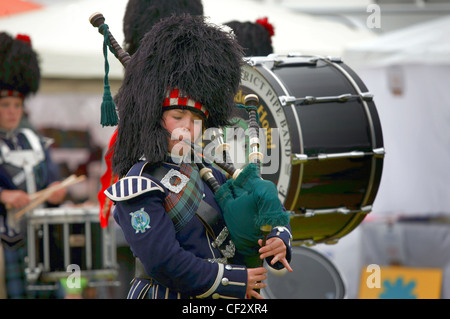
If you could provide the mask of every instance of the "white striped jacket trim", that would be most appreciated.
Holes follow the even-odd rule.
[[[132,290],[131,288],[127,296],[127,299],[132,299],[134,295],[136,290],[139,286],[141,283],[141,281],[139,281],[136,285],[132,287]]]
[[[121,179],[106,190],[104,191],[105,195],[113,201],[124,201],[138,196],[145,193],[152,191],[160,191],[165,193],[164,189],[156,183],[150,179],[145,177],[139,176],[129,176]]]
[[[216,279],[214,283],[209,290],[204,293],[204,294],[197,296],[197,298],[205,298],[209,296],[215,292],[220,284],[224,273],[224,265],[222,264],[218,264],[218,271]]]

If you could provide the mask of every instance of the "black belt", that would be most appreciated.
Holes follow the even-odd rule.
[[[135,278],[148,279],[152,280],[147,274],[143,264],[142,263],[139,258],[136,258],[135,261]]]

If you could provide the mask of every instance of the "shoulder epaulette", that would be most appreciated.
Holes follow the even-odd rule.
[[[121,179],[117,182],[109,187],[104,193],[109,198],[113,201],[124,201],[152,191],[159,191],[165,193],[164,189],[159,185],[155,182],[148,178],[141,176],[128,176]]]

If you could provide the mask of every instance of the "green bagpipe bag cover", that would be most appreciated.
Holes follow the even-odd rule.
[[[284,209],[278,197],[278,192],[276,186],[273,182],[262,179],[259,175],[259,167],[251,163],[246,166],[236,179],[230,179],[224,184],[219,189],[216,193],[215,197],[222,210],[227,227],[230,233],[231,239],[234,243],[236,247],[236,252],[232,263],[239,264],[243,264],[251,268],[262,266],[258,251],[260,247],[257,240],[263,237],[260,227],[264,225],[277,226],[283,226],[289,224],[289,215]]]

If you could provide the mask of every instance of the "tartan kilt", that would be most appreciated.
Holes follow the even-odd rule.
[[[60,299],[65,297],[59,284],[55,284],[51,286],[53,288],[47,289],[48,285],[39,282],[35,283],[36,288],[42,285],[46,289],[29,290],[25,270],[26,267],[25,260],[27,253],[25,242],[21,245],[12,247],[2,242],[4,259],[5,276],[6,294],[8,299]]]
[[[26,250],[24,245],[12,248],[7,245],[2,243],[3,247],[4,256],[5,278],[7,297],[9,299],[24,299],[28,298],[26,286],[25,265]]]

